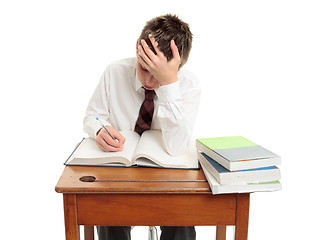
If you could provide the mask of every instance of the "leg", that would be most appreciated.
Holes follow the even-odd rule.
[[[217,226],[216,235],[216,240],[226,240],[226,225],[219,225]]]
[[[99,240],[130,240],[131,238],[131,233],[130,235],[131,227],[129,226],[97,226],[97,229]]]
[[[76,195],[74,194],[63,194],[64,207],[65,227],[66,236],[66,240],[80,240],[79,227],[78,223],[77,222],[77,210]]]
[[[248,230],[249,210],[249,199],[250,195],[249,193],[245,193],[243,194],[238,194],[237,199],[236,221],[235,236],[235,240],[247,240],[248,234]]]
[[[196,238],[196,232],[194,226],[162,226],[160,227],[162,232],[160,238],[160,240],[195,240]]]
[[[87,240],[94,240],[94,227],[92,226],[85,225],[84,228],[84,239]]]
[[[152,240],[158,240],[157,230],[155,226],[149,226],[149,238],[147,239]]]

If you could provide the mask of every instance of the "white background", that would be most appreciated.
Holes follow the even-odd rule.
[[[321,195],[323,182],[323,128],[324,30],[324,5],[322,1],[307,0],[237,1],[95,1],[43,1],[0,1],[0,34],[1,174],[1,233],[4,239],[64,239],[63,196],[55,192],[54,188],[63,169],[63,163],[76,143],[83,137],[82,121],[87,103],[105,67],[113,60],[135,56],[135,43],[145,22],[155,16],[167,13],[174,13],[190,24],[194,37],[193,47],[187,67],[199,77],[203,92],[201,105],[194,133],[194,138],[221,136],[242,135],[282,156],[282,175],[283,191],[270,193],[255,193],[251,195],[249,234],[250,240],[283,239],[319,239],[322,234],[323,199]],[[215,229],[210,227],[197,228],[198,240],[214,238]],[[133,239],[147,239],[147,227],[133,229]]]

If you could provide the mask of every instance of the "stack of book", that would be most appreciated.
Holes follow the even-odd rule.
[[[227,137],[205,138],[196,140],[196,145],[198,152],[198,157],[199,161],[211,188],[213,194],[230,193],[237,193],[263,191],[275,191],[281,189],[280,176],[280,169],[276,166],[281,163],[281,158],[274,153],[240,136],[236,136],[232,137]]]

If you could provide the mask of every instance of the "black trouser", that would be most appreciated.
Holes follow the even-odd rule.
[[[169,227],[165,226],[160,226],[162,232],[160,238],[160,240],[194,240],[196,239],[196,235],[195,228],[192,226],[184,226],[186,227],[178,226],[173,226]],[[97,226],[97,230],[99,238],[99,240],[130,240],[131,236],[130,232],[131,228],[130,226]]]

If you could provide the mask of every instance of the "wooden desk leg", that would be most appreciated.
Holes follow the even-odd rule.
[[[226,226],[224,225],[219,225],[217,226],[216,235],[216,240],[226,240]]]
[[[85,240],[94,240],[94,226],[90,226],[86,225],[84,227],[84,236]]]
[[[235,236],[235,240],[247,240],[248,235],[248,231],[249,211],[249,203],[250,195],[249,193],[246,193],[242,194],[238,194],[237,197],[237,202],[236,221]]]
[[[78,223],[77,222],[77,208],[76,195],[74,194],[63,194],[64,207],[65,227],[66,236],[66,240],[80,240],[79,227]]]

